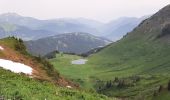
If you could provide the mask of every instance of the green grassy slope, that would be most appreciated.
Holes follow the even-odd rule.
[[[84,58],[79,56],[74,55],[64,54],[63,55],[57,54],[56,58],[50,60],[50,61],[54,66],[56,69],[60,71],[61,75],[63,75],[68,78],[74,81],[75,82],[80,84],[82,88],[91,88],[93,87],[91,83],[91,79],[89,78],[91,74],[95,72],[95,70],[93,70],[91,66],[85,65],[86,66],[80,65],[74,65],[70,63],[72,62],[70,61],[79,59]]]
[[[140,76],[141,78],[139,82],[135,83],[136,84],[135,86],[122,89],[112,88],[102,91],[102,93],[113,96],[129,97],[137,95],[144,92],[149,93],[147,94],[152,95],[154,90],[161,84],[167,84],[167,83],[170,78],[170,60],[169,51],[170,49],[168,45],[162,44],[158,42],[153,42],[147,43],[146,41],[138,40],[134,42],[126,40],[122,40],[122,41],[106,49],[98,54],[93,56],[89,59],[89,63],[94,66],[95,66],[96,69],[99,69],[103,71],[102,73],[100,72],[95,76],[103,80],[104,79],[113,80],[114,77],[120,77],[127,78],[131,76]],[[101,62],[100,63],[97,67],[97,62]],[[151,78],[146,78],[144,77],[148,76]],[[146,95],[145,93],[142,95]],[[108,55],[111,54],[113,55]]]
[[[167,73],[162,73],[158,71],[160,73],[140,73],[141,70],[139,70],[133,69],[134,72],[130,73],[125,70],[123,70],[120,72],[114,71],[114,70],[111,66],[104,68],[99,64],[93,65],[95,64],[90,64],[90,62],[95,61],[91,58],[87,59],[90,61],[87,64],[83,65],[73,65],[70,63],[73,59],[74,60],[81,58],[76,56],[64,54],[62,57],[58,56],[57,58],[53,59],[50,60],[57,70],[59,70],[61,74],[70,79],[80,84],[83,88],[90,89],[96,89],[97,91],[97,88],[96,88],[99,82],[98,83],[99,80],[105,82],[109,80],[113,80],[115,77],[122,78],[120,77],[126,78],[127,81],[131,81],[129,77],[136,76],[140,77],[140,81],[134,83],[132,84],[136,84],[134,86],[122,88],[117,88],[116,86],[112,86],[112,87],[106,90],[101,91],[100,93],[110,96],[126,97],[133,98],[141,98],[141,94],[142,96],[142,98],[147,98],[152,96],[155,90],[157,90],[159,86],[163,84],[167,84],[168,80],[170,79],[170,75],[168,73],[168,70],[166,71],[164,69],[164,72],[167,72]],[[143,70],[147,70],[148,69],[144,67]],[[131,66],[130,68],[126,67],[131,70]],[[95,60],[99,58],[98,56]]]
[[[5,100],[9,99],[16,100],[105,100],[109,99],[105,96],[90,92],[81,91],[73,89],[58,87],[52,83],[39,81],[29,78],[26,76],[13,73],[9,71],[6,71],[0,68],[0,98],[4,98]]]
[[[151,76],[155,77],[156,75],[156,78],[152,78],[147,80],[143,80],[143,77],[141,77],[141,81],[137,82],[135,86],[126,88],[121,90],[115,89],[114,86],[110,89],[103,90],[102,93],[114,96],[124,96],[122,97],[137,95],[144,92],[148,90],[148,94],[152,94],[153,92],[152,91],[161,84],[166,84],[167,82],[170,78],[170,54],[169,35],[169,31],[170,27],[167,28],[166,26],[169,26],[170,9],[170,5],[168,5],[150,18],[146,20],[130,33],[129,33],[122,39],[116,43],[89,58],[89,63],[97,69],[99,69],[103,71],[103,73],[97,74],[96,77],[98,77],[102,79],[107,79],[109,80],[115,77],[125,77],[125,78],[138,75],[138,76]],[[116,94],[114,90],[118,91],[117,92]]]

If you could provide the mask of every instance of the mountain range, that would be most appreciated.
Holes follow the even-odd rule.
[[[149,17],[150,16],[144,16],[140,18],[130,17],[123,17],[116,20],[114,20],[106,24],[104,29],[103,32],[104,33],[109,33],[104,36],[110,39],[115,41],[120,39],[129,32],[130,32],[137,26],[145,19]]]
[[[86,19],[84,18],[70,19],[72,18],[64,18],[45,20],[41,20],[30,17],[27,17],[21,16],[15,13],[6,13],[0,15],[0,36],[1,38],[9,36],[15,36],[21,38],[25,40],[34,40],[50,36],[66,33],[76,32],[80,32],[89,33],[93,35],[107,38],[113,40],[111,41],[115,41],[119,39],[128,32],[132,30],[135,27],[144,19],[146,19],[146,17],[139,18],[127,17],[123,17],[119,19],[112,21],[108,23],[103,23],[98,21]],[[32,34],[33,32],[34,34],[34,35]],[[129,27],[124,27],[127,26]]]

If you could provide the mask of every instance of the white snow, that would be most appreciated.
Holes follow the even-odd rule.
[[[32,68],[29,66],[25,65],[21,63],[14,62],[9,60],[0,59],[0,67],[5,68],[3,69],[9,70],[15,73],[22,73],[20,72],[30,75],[32,74]]]
[[[75,64],[80,65],[84,64],[89,60],[85,59],[77,59],[79,60],[75,60],[71,61],[71,64]]]
[[[70,86],[65,86],[68,88],[73,88]]]
[[[1,46],[0,45],[0,50],[4,50],[5,49]]]

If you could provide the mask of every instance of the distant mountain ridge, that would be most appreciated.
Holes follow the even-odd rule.
[[[116,20],[114,20],[106,24],[105,27],[104,32],[107,33],[109,33],[104,36],[107,37],[111,40],[115,40],[115,41],[120,39],[121,38],[129,32],[130,32],[145,19],[149,17],[150,16],[144,16],[140,18],[130,17],[122,17]]]
[[[112,41],[102,38],[94,36],[88,33],[76,32],[74,33],[70,33],[62,34],[54,36],[44,38],[32,41],[26,41],[25,44],[27,47],[29,52],[35,55],[42,55],[42,56],[54,51],[56,51],[56,50],[61,52],[70,53],[81,54],[87,52],[92,49],[99,47],[102,47],[107,45],[112,42]]]
[[[0,28],[0,38],[6,37],[10,35],[12,35],[16,36],[25,40],[34,40],[54,35],[63,34],[63,33],[80,32],[89,33],[93,35],[107,38],[112,40],[115,41],[119,39],[124,35],[135,27],[144,19],[146,19],[144,17],[140,18],[130,18],[124,17],[120,19],[115,20],[108,23],[103,23],[93,20],[91,20],[83,18],[72,19],[70,18],[63,18],[47,20],[41,20],[34,18],[21,16],[15,13],[6,13],[0,15],[0,27],[5,26],[7,27]],[[14,30],[11,30],[11,25],[12,25],[14,29],[15,27],[18,29]],[[7,28],[10,32],[6,32]]]
[[[34,30],[24,26],[15,25],[15,24],[6,23],[4,22],[5,23],[0,23],[0,38],[8,37],[9,36],[13,36],[24,39],[25,40],[34,40],[49,36],[51,36],[55,34],[58,34],[56,33],[45,30]]]

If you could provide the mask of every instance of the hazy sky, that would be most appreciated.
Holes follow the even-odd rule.
[[[169,4],[170,4],[170,0],[0,0],[0,14],[2,13],[13,12],[17,13],[21,15],[33,17],[41,19],[61,18],[69,17],[74,18],[82,17],[87,18],[94,19],[105,22],[119,17],[126,16],[139,17],[144,15],[148,15],[152,14],[156,12],[161,8]]]

